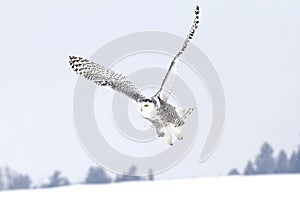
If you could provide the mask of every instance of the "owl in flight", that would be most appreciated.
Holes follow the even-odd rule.
[[[69,62],[72,69],[78,74],[88,80],[93,82],[102,87],[108,87],[125,95],[133,100],[137,103],[138,110],[142,117],[149,121],[156,130],[157,137],[165,138],[169,145],[173,145],[173,135],[179,140],[184,139],[181,133],[181,129],[185,122],[184,121],[195,108],[182,108],[173,106],[167,102],[170,96],[177,77],[176,72],[178,59],[183,53],[192,39],[199,24],[199,6],[196,6],[195,12],[195,16],[193,24],[186,39],[185,40],[181,49],[176,55],[171,62],[167,72],[163,80],[160,88],[154,96],[150,97],[146,97],[140,93],[137,87],[130,81],[126,75],[99,65],[85,58],[73,56],[69,56],[70,60]]]

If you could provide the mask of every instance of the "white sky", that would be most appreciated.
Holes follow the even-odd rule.
[[[89,166],[94,164],[84,152],[75,135],[72,113],[72,104],[74,88],[77,77],[70,71],[67,58],[69,54],[77,54],[88,57],[104,44],[123,35],[140,31],[164,31],[184,37],[191,23],[192,17],[191,13],[198,2],[202,8],[200,29],[193,42],[207,55],[214,65],[223,84],[226,97],[226,125],[220,145],[208,161],[198,165],[199,151],[194,150],[177,166],[158,176],[158,178],[191,177],[206,175],[224,175],[233,167],[243,168],[247,160],[255,155],[264,141],[270,142],[277,152],[281,148],[291,152],[300,142],[299,134],[300,130],[300,64],[299,60],[300,48],[300,28],[299,1],[260,0],[202,1],[121,1],[54,1],[50,2],[32,1],[27,2],[0,0],[0,25],[1,29],[0,48],[0,133],[0,166],[8,165],[20,172],[28,173],[40,182],[55,169],[60,170],[74,181],[82,180]]]

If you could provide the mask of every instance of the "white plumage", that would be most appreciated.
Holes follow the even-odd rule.
[[[142,117],[148,120],[154,127],[158,136],[159,137],[164,137],[169,145],[173,145],[173,140],[172,136],[175,135],[177,139],[182,140],[181,128],[184,124],[184,121],[195,108],[176,108],[167,102],[174,87],[177,77],[176,73],[178,60],[181,54],[185,51],[197,28],[199,23],[199,6],[196,6],[195,13],[195,19],[188,35],[180,51],[176,55],[172,61],[159,89],[155,95],[149,98],[141,94],[136,86],[123,74],[101,66],[87,59],[81,57],[71,56],[69,62],[72,69],[78,74],[100,86],[106,86],[127,96],[137,102],[139,111]]]

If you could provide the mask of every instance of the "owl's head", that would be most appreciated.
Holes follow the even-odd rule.
[[[151,99],[147,99],[149,98],[145,99],[144,99],[138,102],[138,109],[141,115],[145,117],[150,117],[152,112],[155,110],[155,102]]]

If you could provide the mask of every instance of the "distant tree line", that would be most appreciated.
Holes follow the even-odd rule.
[[[150,180],[150,181],[154,180],[154,176],[151,169],[148,171],[148,175],[146,177],[136,176],[137,167],[135,166],[131,166],[128,171],[128,172],[125,173],[128,175],[117,175],[113,180],[105,171],[105,170],[99,167],[90,167],[87,175],[84,182],[86,184],[98,184],[107,183],[118,182],[131,181],[135,181]]]
[[[3,168],[5,169],[0,168],[0,190],[4,190],[23,189],[27,189],[31,187],[32,182],[29,176],[28,175],[20,174],[8,167]]]
[[[254,161],[249,160],[246,165],[242,173],[241,173],[236,169],[232,169],[229,173],[229,175],[237,175],[241,174],[246,175],[252,175],[271,174],[294,173],[300,173],[300,147],[295,151],[293,151],[289,158],[287,154],[283,149],[279,152],[278,156],[274,157],[273,153],[273,149],[270,144],[266,143],[264,143],[261,147],[260,152],[256,157]]]
[[[8,167],[0,168],[0,190],[28,189],[45,188],[49,188],[65,186],[71,185],[71,183],[67,177],[63,177],[59,171],[55,171],[51,174],[46,182],[38,186],[32,185],[32,181],[29,175],[21,174],[15,171]],[[113,178],[113,177],[106,172],[103,168],[94,166],[96,167],[90,167],[83,182],[80,184],[106,184],[115,182],[134,181],[150,180],[154,180],[154,176],[151,169],[149,170],[148,175],[145,177],[136,176],[137,167],[135,166],[130,167],[126,175],[118,175]]]

